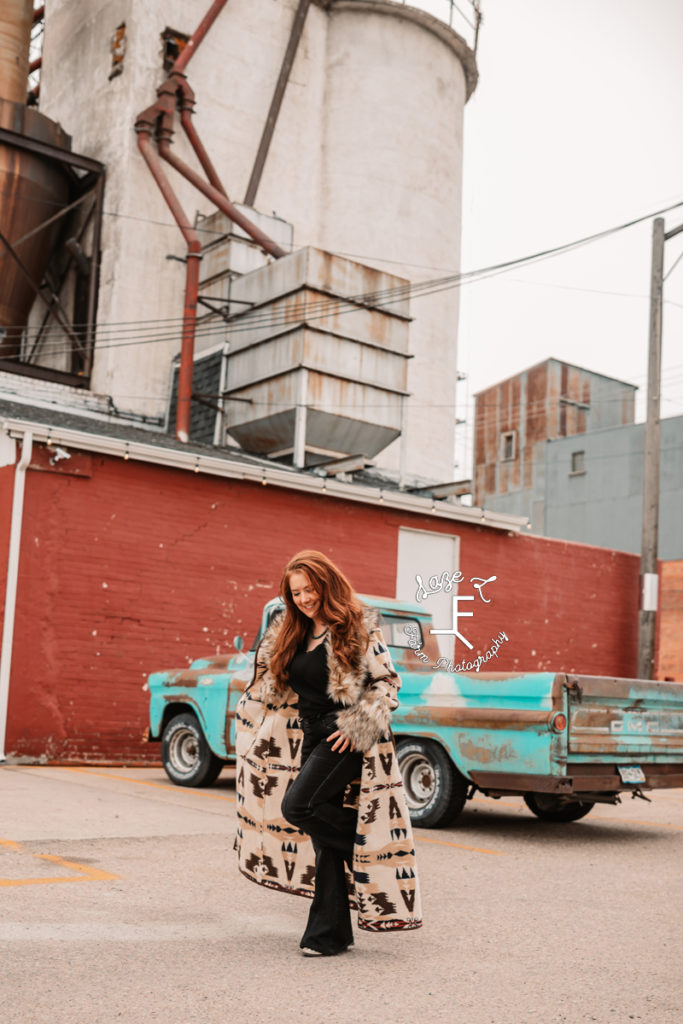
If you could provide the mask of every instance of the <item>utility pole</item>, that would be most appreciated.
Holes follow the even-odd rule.
[[[658,602],[658,580],[657,567],[660,481],[660,414],[664,246],[665,241],[682,231],[683,225],[665,233],[665,220],[659,216],[653,221],[647,398],[647,413],[645,435],[643,509],[641,561],[641,587],[638,636],[638,678],[653,679],[654,669],[656,622]]]
[[[658,217],[653,222],[650,304],[646,426],[645,431],[643,501],[641,561],[641,593],[639,617],[638,678],[652,679],[654,670],[655,636],[658,590],[657,564],[659,507],[660,415],[663,267],[665,234],[663,218]]]

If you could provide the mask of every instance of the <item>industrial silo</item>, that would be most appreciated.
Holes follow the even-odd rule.
[[[463,40],[443,22],[409,5],[363,0],[340,0],[330,5],[326,60],[326,93],[322,172],[320,245],[331,250],[354,254],[416,282],[437,278],[460,269],[463,121],[464,106],[477,80],[473,56]],[[457,359],[458,290],[448,290],[411,301],[410,363],[408,373],[405,450],[408,473],[443,481],[452,479]],[[393,443],[390,465],[398,466],[398,442]]]
[[[477,80],[472,50],[445,22],[407,4],[376,0],[315,0],[307,7],[298,0],[231,0],[222,7],[185,71],[195,95],[195,124],[230,198],[242,202],[247,195],[266,125],[273,129],[259,181],[250,201],[257,211],[292,224],[294,249],[312,245],[415,283],[459,270],[463,107]],[[164,57],[168,41],[190,36],[213,3],[150,0],[143,6],[122,0],[103,0],[94,8],[83,0],[53,0],[47,15],[41,108],[68,127],[76,147],[107,164],[107,181],[99,303],[100,324],[160,324],[155,344],[95,349],[92,386],[111,395],[118,407],[140,415],[161,415],[167,406],[170,361],[178,349],[183,302],[185,243],[136,146],[133,125],[165,79]],[[405,475],[441,481],[452,479],[457,339],[457,291],[411,299],[405,428],[403,437],[375,457],[376,464],[398,471],[401,459]],[[210,216],[216,207],[186,181],[165,169],[190,222]],[[282,80],[294,28],[303,10],[305,18],[274,117],[272,102]],[[177,123],[171,146],[183,160],[196,166],[194,155]],[[212,340],[229,339],[227,329]]]

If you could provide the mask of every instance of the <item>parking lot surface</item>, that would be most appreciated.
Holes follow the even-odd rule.
[[[281,1024],[448,1022],[452,1024],[629,1024],[679,1024],[683,1020],[681,851],[683,836],[683,789],[656,792],[651,803],[627,799],[618,807],[598,806],[580,822],[552,825],[535,819],[520,800],[474,799],[453,828],[415,831],[426,926],[405,934],[356,933],[356,946],[339,958],[305,959],[297,949],[309,901],[255,887],[238,873],[232,846],[235,830],[234,773],[226,769],[215,786],[205,790],[178,789],[158,768],[37,767],[13,765],[0,767],[0,991],[4,1024],[109,1024],[113,1022],[184,1024],[260,1024],[274,1017]]]

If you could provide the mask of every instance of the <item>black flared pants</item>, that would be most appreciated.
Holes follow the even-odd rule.
[[[282,813],[288,822],[310,835],[315,851],[315,891],[306,928],[299,946],[310,948],[326,955],[335,955],[352,943],[353,939],[345,870],[345,863],[351,868],[357,817],[356,810],[342,807],[346,785],[361,774],[362,754],[356,751],[334,752],[326,737],[337,729],[335,713],[316,719],[302,719],[303,737],[301,770],[282,801]]]

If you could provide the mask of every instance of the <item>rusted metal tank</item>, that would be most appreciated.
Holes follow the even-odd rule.
[[[44,144],[69,150],[71,141],[58,124],[26,105],[29,42],[33,11],[32,0],[3,0],[0,19],[0,327],[4,328],[0,342],[0,359],[15,356],[19,350],[21,334],[60,229],[58,220],[40,230],[40,225],[52,218],[67,204],[69,193],[68,179],[62,165],[40,151]]]

